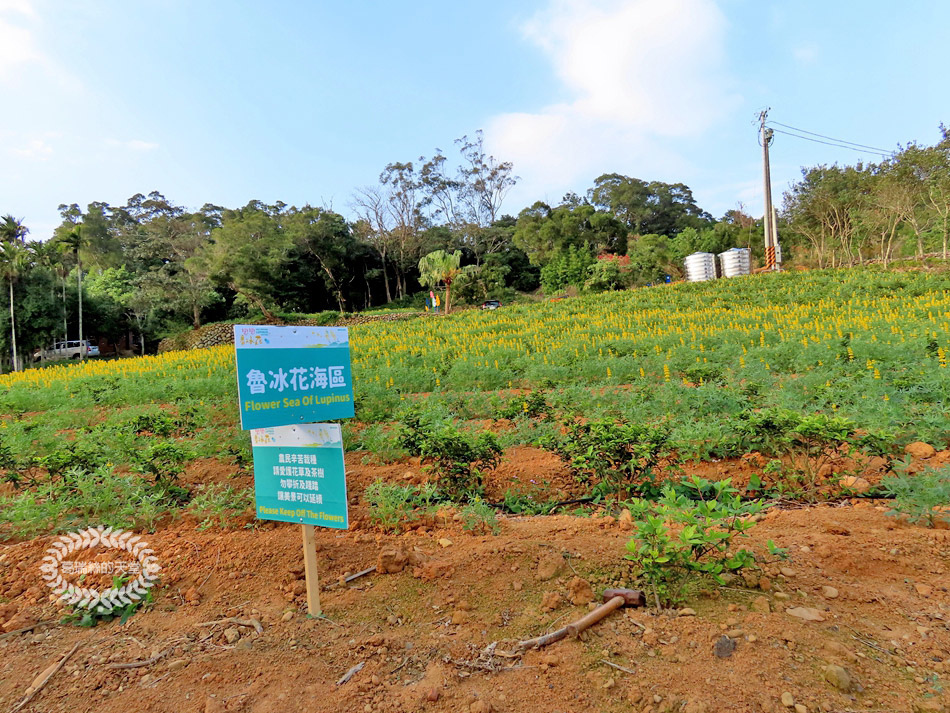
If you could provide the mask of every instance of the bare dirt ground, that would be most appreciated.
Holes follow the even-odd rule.
[[[36,627],[0,637],[0,707],[11,711],[36,677],[79,643],[75,653],[23,711],[339,711],[526,712],[611,711],[709,713],[731,711],[950,711],[950,530],[915,527],[885,515],[886,504],[859,499],[838,504],[770,510],[751,531],[750,544],[761,554],[768,539],[790,550],[790,560],[770,563],[748,578],[691,593],[686,611],[618,610],[577,639],[567,639],[521,657],[490,656],[486,651],[509,652],[514,642],[554,630],[589,611],[583,579],[598,597],[606,586],[633,584],[624,554],[631,524],[610,516],[502,517],[500,535],[471,534],[447,510],[406,534],[386,534],[370,526],[358,495],[373,479],[416,480],[418,465],[362,466],[360,454],[348,455],[352,531],[317,530],[322,584],[334,586],[321,593],[325,619],[305,616],[300,526],[261,522],[252,528],[198,530],[194,519],[177,520],[146,536],[163,568],[154,604],[121,626],[115,621],[88,630],[64,624],[40,577],[39,564],[52,536],[0,546],[0,622],[7,631]],[[513,480],[570,492],[558,462],[530,449],[515,450],[489,482],[490,492]],[[340,587],[339,578],[374,565],[384,550],[412,555],[400,572],[369,575]],[[189,482],[220,481],[229,469],[210,461],[191,468]],[[713,648],[724,634],[737,644],[730,656],[720,659]],[[338,684],[346,671],[364,664],[346,683]],[[738,475],[742,465],[724,465]]]

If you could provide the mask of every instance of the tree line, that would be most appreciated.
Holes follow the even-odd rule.
[[[47,347],[55,340],[92,335],[145,352],[161,337],[212,321],[259,318],[277,321],[290,313],[349,312],[383,306],[420,308],[429,289],[451,286],[451,303],[472,303],[541,290],[545,295],[622,289],[682,278],[684,257],[696,251],[717,253],[732,247],[749,247],[760,262],[763,254],[763,224],[739,206],[717,219],[699,207],[689,187],[612,173],[599,176],[583,195],[569,193],[556,206],[537,201],[514,217],[502,212],[505,198],[518,181],[511,163],[486,154],[480,133],[459,139],[453,161],[438,149],[432,157],[386,165],[376,183],[353,193],[350,219],[327,207],[253,201],[238,209],[206,204],[194,211],[174,204],[160,193],[136,194],[120,207],[101,202],[60,205],[61,223],[46,240],[38,240],[11,214],[0,220],[0,275],[9,305],[0,337],[0,360],[5,368],[21,367],[36,349]],[[941,126],[942,140],[933,146],[908,145],[880,164],[810,167],[786,194],[778,229],[786,260],[820,268],[938,253],[946,259],[950,213],[950,134]]]

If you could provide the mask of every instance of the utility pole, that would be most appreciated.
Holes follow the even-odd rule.
[[[772,130],[766,127],[768,108],[760,113],[760,140],[763,150],[764,207],[764,222],[766,265],[767,270],[776,271],[781,269],[780,249],[778,245],[778,238],[776,213],[772,203],[772,199],[770,175],[769,148],[773,135]]]

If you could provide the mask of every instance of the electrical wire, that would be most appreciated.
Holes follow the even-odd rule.
[[[892,152],[886,152],[875,149],[865,149],[838,143],[834,143],[813,138],[778,129],[772,128],[774,132],[786,135],[821,144],[847,149],[861,153],[874,153],[886,157],[890,156]]]
[[[872,150],[884,154],[889,154],[892,152],[879,148],[839,139],[820,134],[788,125],[775,121],[770,121],[769,123],[784,127],[784,128],[825,139],[841,144],[848,144],[862,148]]]

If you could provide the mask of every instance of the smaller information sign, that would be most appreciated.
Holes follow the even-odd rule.
[[[256,510],[258,519],[278,520],[341,529],[348,529],[347,500],[341,427],[337,424],[319,423],[315,424],[300,424],[251,430],[254,466]]]

